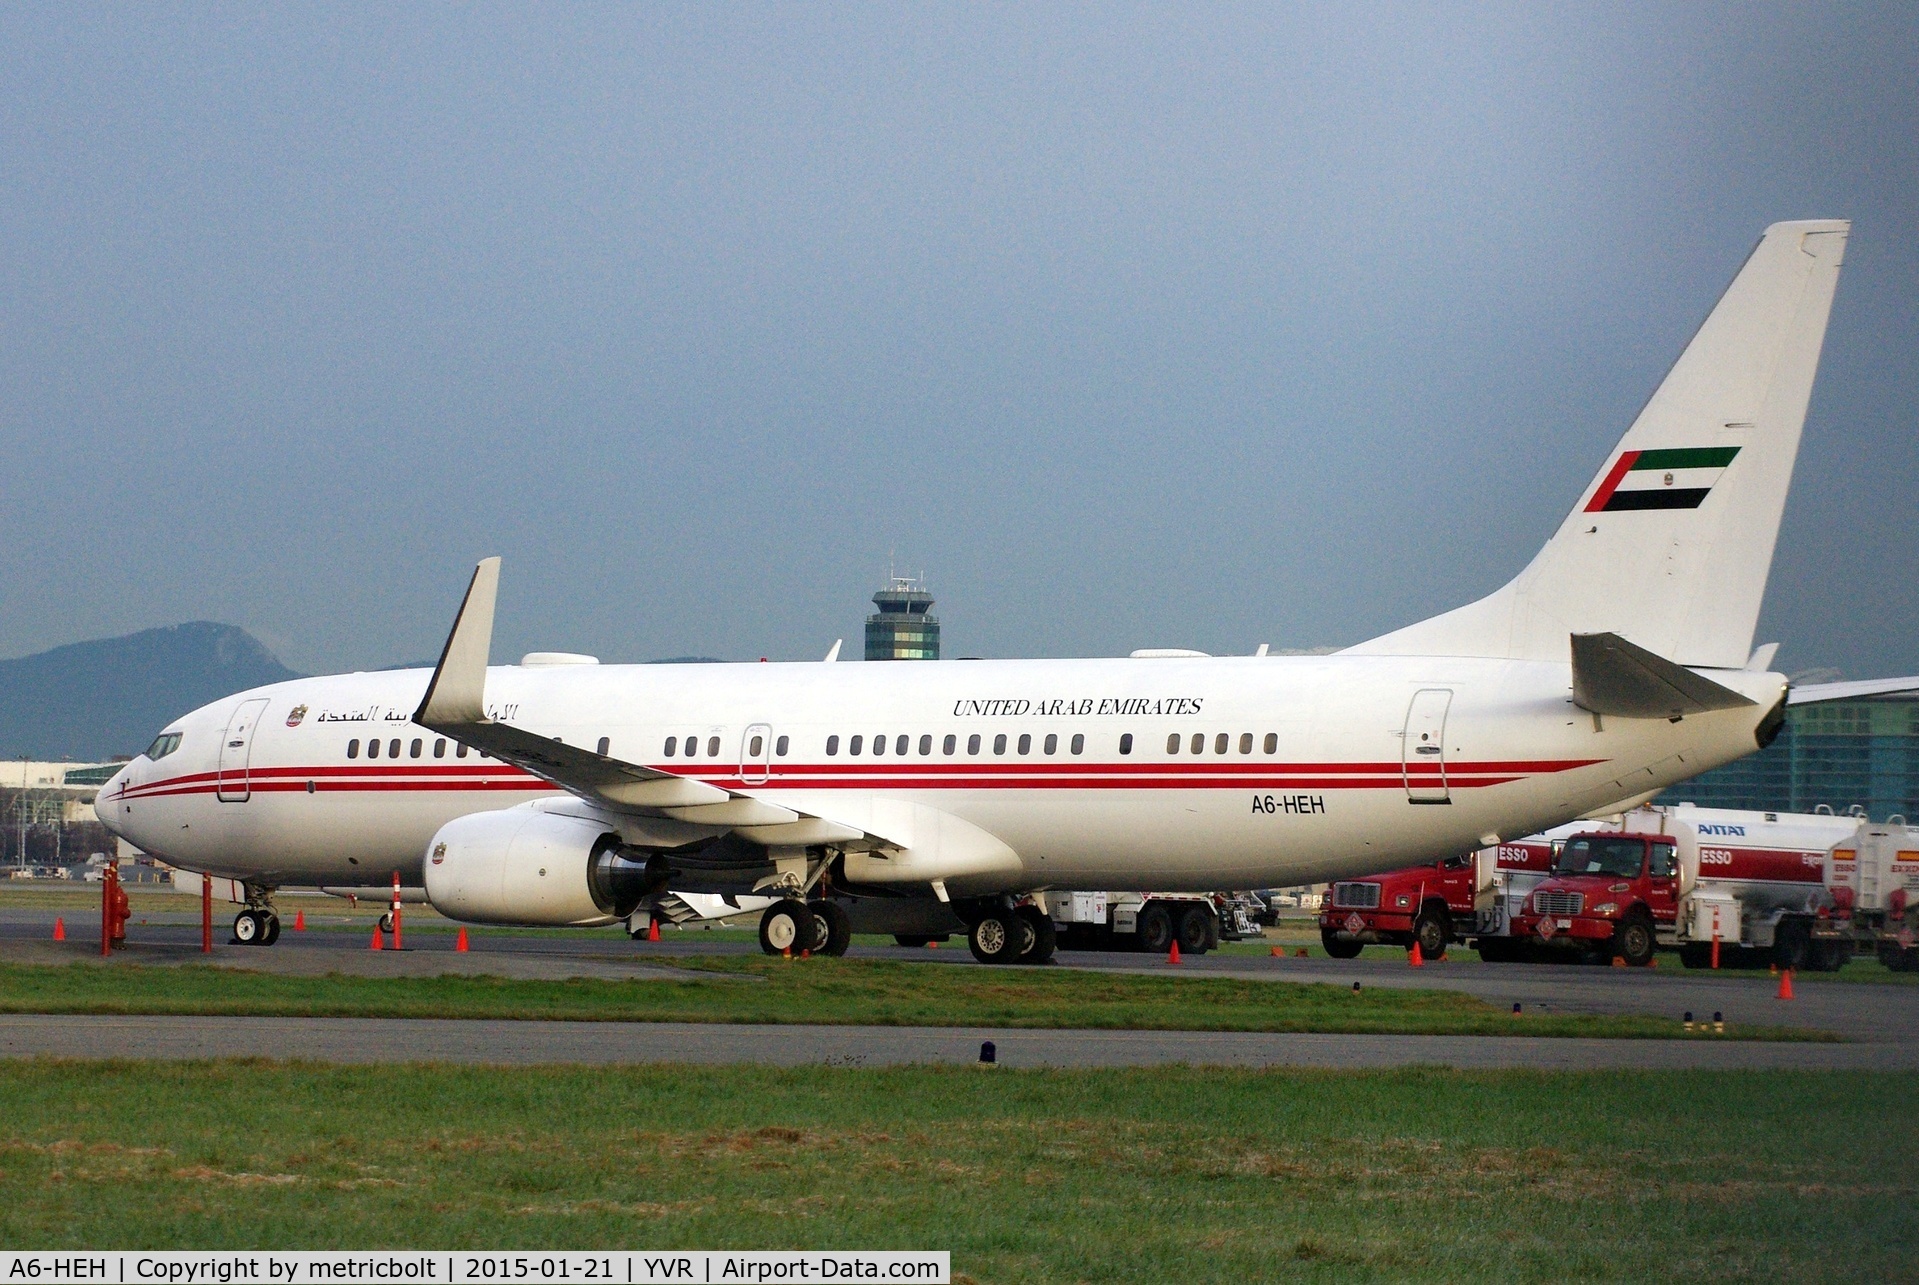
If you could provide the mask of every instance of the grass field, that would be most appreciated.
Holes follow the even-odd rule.
[[[0,1243],[7,1247],[949,1248],[958,1278],[979,1281],[1815,1279],[1910,1280],[1919,1219],[1911,1114],[1894,1109],[1861,1128],[1860,1103],[1910,1101],[1919,1076],[1773,1073],[1247,1072],[1170,1069],[1080,1072],[636,1067],[620,1069],[326,1068],[248,1063],[152,1064],[43,1061],[0,1063]]]
[[[1067,970],[1005,970],[852,959],[780,960],[755,955],[683,959],[684,979],[530,981],[458,976],[416,977],[289,976],[206,967],[0,966],[0,1012],[470,1018],[970,1026],[1678,1038],[1678,1022],[1637,1015],[1526,1014],[1518,1016],[1456,991],[1369,988],[1357,994],[1345,986],[1192,976],[1147,976]],[[1731,1031],[1732,1037],[1819,1040],[1834,1037],[1801,1029],[1751,1027]]]

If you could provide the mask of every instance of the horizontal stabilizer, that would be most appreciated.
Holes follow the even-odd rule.
[[[1919,692],[1919,675],[1900,678],[1846,681],[1818,684],[1796,685],[1791,688],[1788,697],[1788,705],[1802,705],[1891,694]]]
[[[1571,634],[1574,703],[1596,714],[1641,718],[1676,718],[1684,715],[1755,705],[1751,699],[1611,633]]]

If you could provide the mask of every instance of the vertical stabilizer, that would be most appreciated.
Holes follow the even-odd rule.
[[[1747,662],[1849,228],[1845,220],[1776,223],[1770,229],[1552,539],[1518,577],[1485,599],[1349,649],[1357,653],[1462,655],[1567,660],[1570,634],[1614,633],[1664,658],[1687,665],[1738,669]]]

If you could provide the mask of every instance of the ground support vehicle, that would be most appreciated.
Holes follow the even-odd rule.
[[[1906,826],[1904,816],[1894,816],[1883,824],[1861,820],[1852,836],[1834,845],[1826,857],[1825,881],[1833,903],[1830,916],[1816,918],[1812,929],[1816,949],[1833,937],[1845,941],[1848,947],[1872,952],[1885,967],[1897,971],[1919,971],[1919,830]]]
[[[1249,894],[1094,891],[1051,891],[1038,895],[1056,931],[1060,949],[1123,950],[1134,949],[1150,953],[1167,953],[1176,940],[1183,954],[1203,954],[1222,941],[1260,935],[1255,919],[1256,902]]]
[[[1512,922],[1512,935],[1540,949],[1564,952],[1596,962],[1617,958],[1637,967],[1650,963],[1659,947],[1676,948],[1688,967],[1711,967],[1716,953],[1732,965],[1769,961],[1781,967],[1836,970],[1852,955],[1854,935],[1839,929],[1826,876],[1831,848],[1859,830],[1858,818],[1702,809],[1683,805],[1633,810],[1613,824],[1591,827],[1567,837],[1554,861],[1553,876],[1535,887]]]
[[[1424,958],[1442,958],[1451,942],[1475,943],[1485,959],[1516,959],[1520,952],[1510,937],[1511,916],[1535,884],[1548,877],[1556,841],[1548,835],[1332,885],[1318,919],[1323,949],[1333,958],[1354,958],[1369,944],[1393,945],[1410,950],[1416,940]]]

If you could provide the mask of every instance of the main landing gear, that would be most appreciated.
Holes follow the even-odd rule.
[[[1056,928],[1051,918],[1034,906],[1024,905],[1013,908],[995,904],[984,907],[969,926],[968,948],[978,962],[989,964],[1045,964],[1052,960],[1057,944]]]
[[[801,954],[840,956],[849,948],[852,932],[849,913],[842,906],[830,900],[806,901],[791,896],[775,902],[763,913],[759,930],[761,950],[768,955]]]
[[[245,887],[248,906],[236,916],[233,928],[233,945],[272,945],[279,939],[281,924],[271,902],[272,889],[249,883]]]

